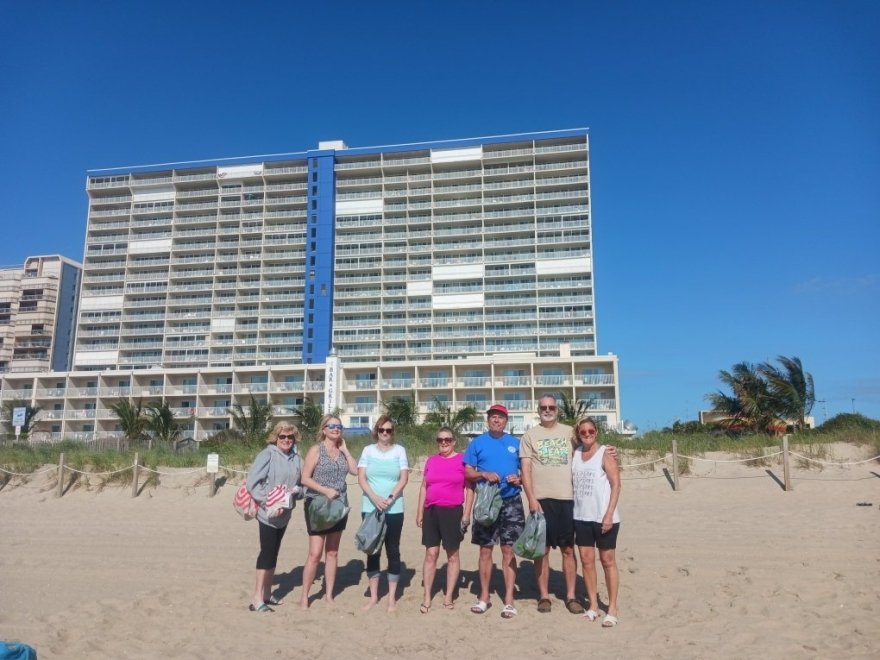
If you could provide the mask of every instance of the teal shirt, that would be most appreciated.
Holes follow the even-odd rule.
[[[374,443],[365,447],[358,463],[358,468],[365,468],[367,481],[370,487],[377,496],[389,497],[400,478],[402,470],[410,470],[405,450],[402,446],[394,444],[387,452],[379,449]],[[390,514],[403,513],[404,505],[402,495],[385,511]],[[375,507],[370,499],[365,495],[362,499],[362,512],[369,513],[374,511]]]

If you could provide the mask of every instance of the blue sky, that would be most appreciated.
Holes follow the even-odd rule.
[[[362,146],[587,126],[591,129],[592,192],[599,350],[620,355],[622,412],[643,430],[694,417],[718,384],[717,372],[741,360],[757,362],[782,354],[801,357],[829,416],[854,409],[880,419],[880,261],[877,256],[880,222],[880,3],[870,0],[746,2],[384,2],[298,2],[6,3],[0,31],[0,174],[9,194],[1,212],[0,264],[18,265],[30,254],[59,253],[82,260],[87,203],[84,187],[87,169],[305,150],[331,138]],[[822,422],[822,403],[813,412]]]

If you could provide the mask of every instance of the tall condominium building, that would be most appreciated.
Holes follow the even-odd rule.
[[[594,412],[611,426],[619,423],[617,358],[596,354],[588,131],[578,129],[351,149],[339,141],[319,143],[318,148],[300,153],[89,173],[89,212],[73,372],[64,378],[6,381],[5,389],[55,392],[64,402],[43,401],[60,412],[51,432],[94,433],[114,430],[108,407],[117,396],[164,396],[186,416],[197,438],[227,425],[231,404],[246,404],[251,392],[270,397],[280,414],[308,398],[343,411],[347,425],[368,426],[391,396],[414,396],[422,412],[436,406],[482,405],[499,400],[509,404],[513,429],[534,424],[535,399],[547,390],[593,401]],[[83,397],[69,399],[70,387]]]
[[[60,255],[28,257],[23,266],[0,268],[0,372],[29,372],[62,371],[69,368],[72,355],[73,337],[81,272],[81,265]]]

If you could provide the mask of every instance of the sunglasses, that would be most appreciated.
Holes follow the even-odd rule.
[[[295,440],[296,436],[293,434],[278,434],[277,439],[280,440]]]
[[[341,430],[344,428],[342,424],[336,423],[332,423],[325,425],[325,427],[324,428],[332,430]]]
[[[455,438],[449,437],[437,437],[436,440],[439,443],[451,443],[455,442]]]
[[[548,406],[544,405],[538,407],[542,411],[553,411],[557,410],[557,406],[553,405]]]
[[[377,429],[378,434],[379,433],[389,434],[394,433],[394,428],[392,427],[381,427]]]
[[[597,431],[594,429],[587,429],[589,430],[584,430],[580,432],[581,437],[582,436],[589,436],[596,435]]]

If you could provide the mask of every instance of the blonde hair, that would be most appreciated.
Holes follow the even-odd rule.
[[[274,425],[269,434],[266,441],[267,444],[277,444],[278,435],[284,431],[291,431],[294,436],[294,444],[298,444],[301,439],[301,433],[294,423],[287,421],[279,421]]]
[[[337,415],[333,414],[325,414],[321,419],[319,423],[319,428],[316,434],[316,442],[318,443],[322,442],[325,438],[325,427],[329,422],[331,420],[335,420],[341,424],[341,419]]]

